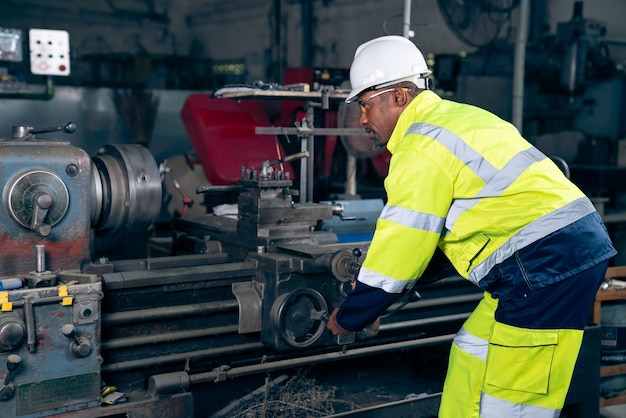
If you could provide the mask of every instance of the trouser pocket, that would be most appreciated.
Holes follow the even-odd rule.
[[[510,326],[496,322],[490,339],[486,365],[485,383],[506,390],[513,390],[541,394],[547,394],[551,370],[559,335],[558,330],[527,329]]]

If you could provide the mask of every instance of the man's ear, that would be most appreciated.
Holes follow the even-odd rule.
[[[408,92],[404,89],[399,89],[395,91],[394,92],[394,100],[397,106],[402,107],[406,106],[409,100]]]

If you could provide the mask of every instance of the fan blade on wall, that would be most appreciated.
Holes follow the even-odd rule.
[[[448,26],[462,42],[475,47],[481,47],[489,44],[495,40],[499,35],[504,24],[510,20],[510,14],[519,4],[519,0],[438,0],[439,8]]]

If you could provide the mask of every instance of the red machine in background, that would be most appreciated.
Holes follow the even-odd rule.
[[[229,99],[213,98],[206,94],[192,94],[187,99],[180,114],[206,176],[212,185],[227,185],[236,184],[241,175],[241,167],[258,168],[262,161],[279,159],[285,157],[284,149],[275,136],[256,135],[255,128],[271,126],[267,113],[258,100],[246,100],[239,102]],[[283,163],[283,171],[293,177],[294,173],[289,163]]]
[[[224,98],[214,98],[207,94],[192,94],[187,99],[182,109],[181,116],[201,165],[209,182],[214,185],[234,185],[241,176],[241,167],[258,168],[262,161],[273,161],[301,151],[298,138],[277,137],[272,135],[257,135],[254,128],[271,126],[292,127],[306,118],[306,103],[298,100],[282,100],[276,109],[257,99],[236,100]],[[369,147],[369,140],[364,136],[356,138],[344,138],[337,136],[315,136],[314,170],[314,201],[325,200],[344,193],[344,184],[348,175],[348,157],[353,156],[358,160],[354,174],[362,187],[358,194],[382,197],[382,179],[386,176],[390,154],[386,151],[370,152],[361,150]],[[308,84],[314,92],[324,88],[345,88],[349,71],[340,69],[290,68],[285,73],[283,85]],[[328,109],[315,109],[314,128],[359,128],[358,118],[344,119],[348,113],[341,110],[345,103],[335,103]],[[285,163],[282,170],[293,178],[300,178],[299,166]],[[336,146],[341,139],[343,146]]]
[[[325,199],[332,195],[343,192],[343,185],[349,175],[347,159],[349,155],[357,158],[356,173],[356,180],[359,184],[359,194],[380,198],[383,178],[387,175],[390,154],[387,150],[371,151],[369,142],[364,133],[363,137],[343,137],[331,135],[316,138],[315,169],[315,196],[321,199]],[[306,83],[310,85],[313,92],[324,88],[349,88],[349,69],[292,67],[286,69],[283,84],[287,85]],[[357,115],[358,109],[343,103],[333,106],[328,110],[316,112],[315,121],[316,127],[329,128],[360,128]],[[294,122],[302,120],[305,114],[305,103],[297,101],[284,101],[281,106],[282,115],[273,122],[278,126],[293,126]],[[336,146],[340,141],[344,146]]]

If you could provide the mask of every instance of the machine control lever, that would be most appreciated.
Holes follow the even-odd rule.
[[[277,160],[271,161],[265,161],[261,162],[259,173],[259,179],[267,179],[270,175],[270,167],[276,165],[295,160],[309,157],[310,155],[309,151],[303,151],[297,153],[286,156]]]
[[[345,215],[343,205],[340,203],[333,202],[332,207],[333,215],[337,216],[343,221],[348,221],[367,220],[367,218],[365,217],[361,217],[349,216]]]
[[[70,345],[70,349],[73,354],[78,358],[82,358],[86,357],[90,354],[91,350],[91,345],[87,337],[79,336],[74,325],[70,324],[65,324],[62,328],[62,332],[67,338],[71,340]]]
[[[25,298],[23,307],[24,315],[24,319],[26,326],[26,342],[27,348],[30,353],[34,353],[36,348],[36,336],[35,325],[34,310],[32,298]]]
[[[3,383],[0,387],[0,402],[8,401],[8,400],[12,399],[15,393],[15,389],[13,383],[11,383],[11,379],[15,371],[21,363],[22,361],[21,357],[14,354],[8,355],[7,364],[7,372],[4,379]]]
[[[52,196],[44,192],[34,193],[32,200],[33,215],[32,218],[31,229],[43,237],[47,236],[51,233],[51,229],[50,225],[43,223],[53,202]]]
[[[16,140],[26,140],[31,138],[36,134],[46,133],[53,132],[57,132],[61,131],[65,133],[71,134],[75,132],[77,127],[75,123],[70,122],[63,126],[56,126],[41,128],[34,128],[29,126],[19,125],[14,125],[12,128],[12,134],[11,139]]]

